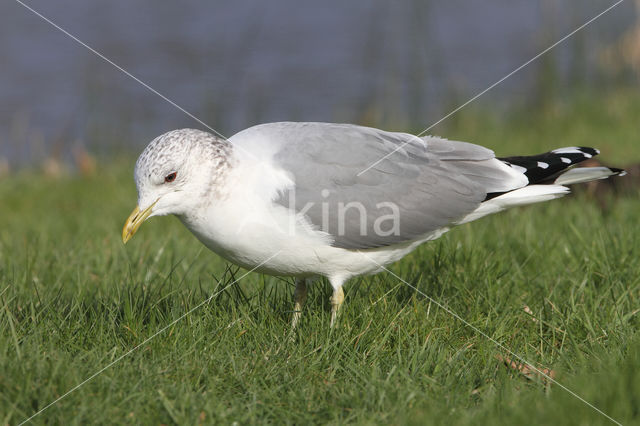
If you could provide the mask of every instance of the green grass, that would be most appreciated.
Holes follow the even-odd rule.
[[[149,220],[126,248],[120,240],[120,229],[136,200],[129,164],[115,163],[102,168],[94,178],[65,177],[53,181],[33,172],[22,172],[0,182],[0,423],[17,424],[113,362],[118,361],[34,419],[35,424],[103,424],[298,423],[532,424],[611,424],[605,418],[558,386],[522,375],[495,358],[508,353],[389,274],[361,278],[347,284],[345,305],[336,330],[329,331],[329,284],[320,281],[313,287],[294,341],[287,338],[293,289],[291,280],[252,274],[220,292],[243,273],[206,250],[173,217]],[[392,267],[392,271],[506,347],[543,368],[553,368],[558,381],[623,424],[640,423],[640,256],[639,197],[615,198],[605,215],[589,197],[579,196],[508,212],[454,229],[438,241],[425,245]],[[447,136],[484,143],[504,155],[536,152],[560,146],[593,145],[603,149],[603,160],[621,164],[640,160],[637,126],[640,102],[632,97],[614,96],[596,103],[582,102],[553,112],[503,120],[481,120],[475,113],[462,116],[450,126]],[[192,312],[150,340],[146,340],[193,308]]]

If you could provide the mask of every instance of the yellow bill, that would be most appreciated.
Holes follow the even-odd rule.
[[[122,233],[122,239],[125,244],[130,240],[144,221],[148,218],[151,213],[153,208],[156,203],[155,202],[145,209],[146,210],[140,211],[139,205],[138,207],[137,205],[126,221],[123,228]]]

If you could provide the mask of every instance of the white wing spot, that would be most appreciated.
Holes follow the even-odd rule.
[[[538,161],[537,164],[538,167],[543,169],[547,169],[549,166],[549,164],[547,163]]]
[[[560,159],[563,163],[570,164],[571,164],[571,160],[568,158],[564,157],[560,157]]]
[[[577,147],[564,147],[566,148],[561,148],[550,151],[556,154],[583,154],[583,152]]]

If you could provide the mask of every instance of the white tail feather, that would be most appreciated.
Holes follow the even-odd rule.
[[[512,207],[521,206],[550,200],[562,197],[570,192],[569,188],[559,185],[530,185],[523,188],[508,192],[504,194],[484,202],[475,210],[460,220],[455,224],[460,224],[467,223],[488,215],[500,212]]]
[[[554,182],[554,184],[563,185],[582,183],[606,178],[613,175],[619,174],[619,171],[615,171],[605,167],[585,167],[581,168],[574,168],[569,170],[558,176]]]

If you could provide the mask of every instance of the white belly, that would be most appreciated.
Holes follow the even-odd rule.
[[[330,278],[338,275],[346,279],[356,275],[376,273],[382,271],[382,267],[398,260],[425,241],[437,238],[448,229],[443,229],[426,236],[417,241],[374,249],[358,250],[345,249],[331,246],[331,237],[317,230],[310,229],[308,223],[303,218],[293,215],[289,209],[259,200],[248,200],[244,198],[236,201],[224,200],[208,209],[204,217],[196,218],[181,218],[186,227],[208,248],[228,260],[243,267],[272,275],[295,276],[321,275]]]

